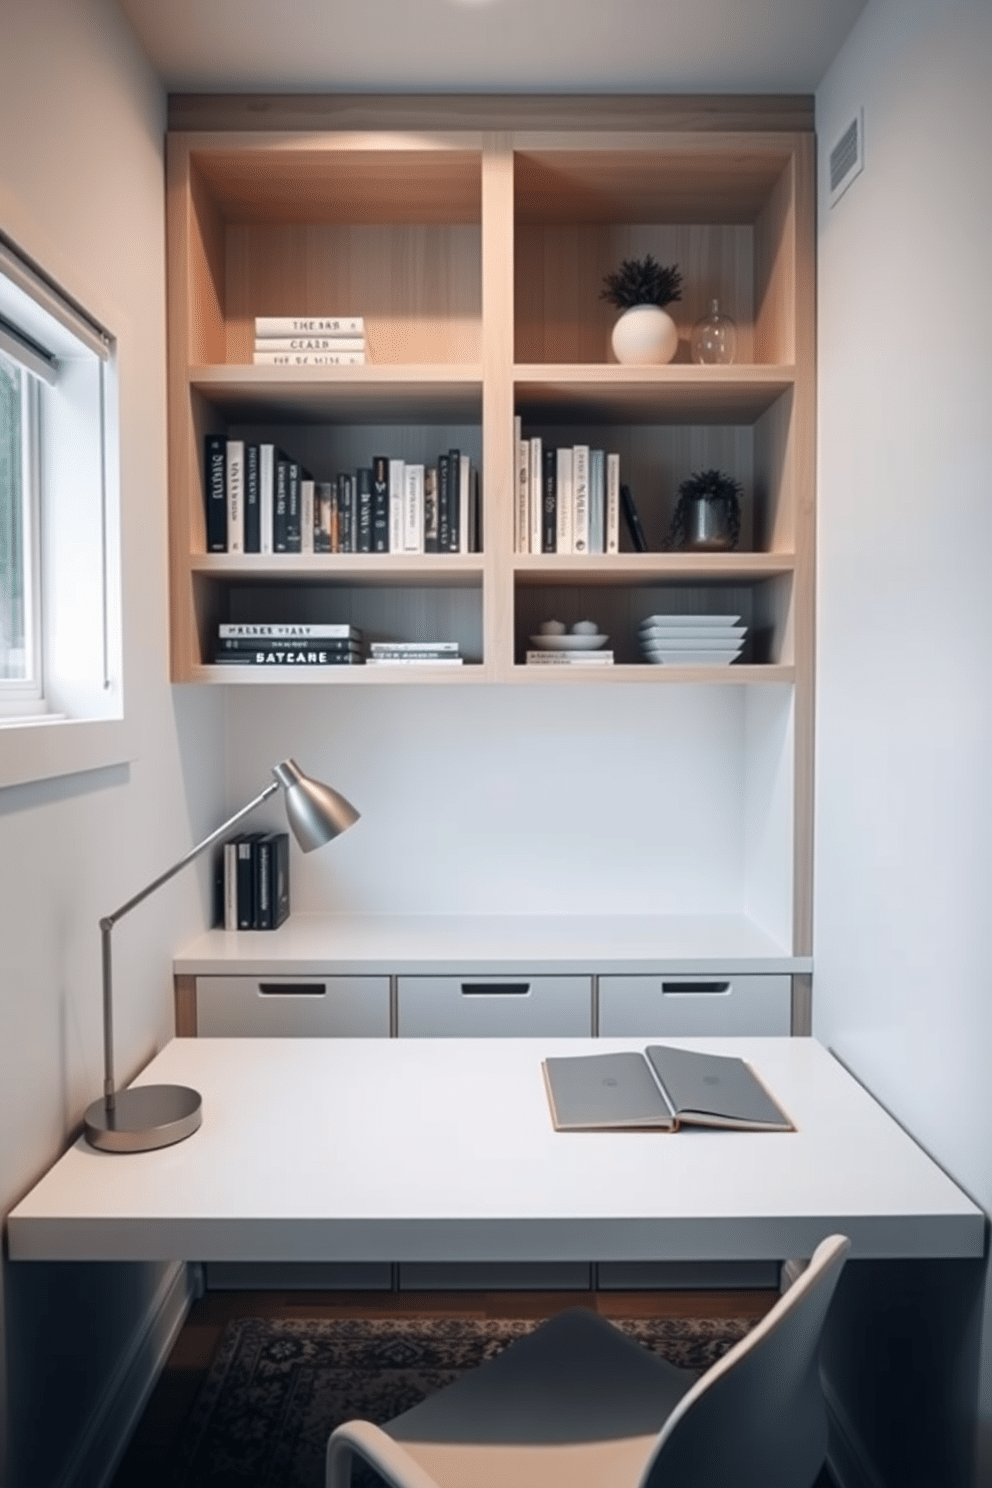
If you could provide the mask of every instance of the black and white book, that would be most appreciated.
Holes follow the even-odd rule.
[[[372,553],[384,553],[389,551],[390,541],[390,513],[389,458],[385,456],[374,456],[372,463]]]
[[[530,440],[522,436],[522,419],[517,415],[515,422],[516,479],[515,484],[514,533],[514,552],[525,553],[529,551],[529,483],[530,461]]]
[[[273,545],[273,553],[286,553],[290,551],[289,545],[290,460],[277,450],[274,463]]]
[[[363,316],[306,316],[298,317],[276,316],[257,316],[254,325],[256,339],[267,339],[275,337],[311,336],[364,336],[365,331]]]
[[[438,468],[434,466],[427,466],[424,472],[424,553],[435,554],[439,551]]]
[[[361,654],[361,641],[346,638],[321,640],[305,638],[292,638],[277,640],[262,638],[236,637],[219,637],[216,646],[215,657],[218,661],[267,649],[324,650],[343,656]]]
[[[289,886],[289,840],[287,832],[269,832],[260,835],[254,845],[254,919],[253,928],[261,930],[275,929],[288,917],[290,905]]]
[[[300,554],[311,555],[315,552],[315,531],[316,521],[315,498],[315,483],[312,478],[304,477],[300,483]]]
[[[394,666],[398,667],[411,666],[438,666],[442,667],[459,666],[463,664],[463,658],[457,655],[443,654],[416,654],[418,655],[369,656],[364,663],[368,666],[385,667]]]
[[[574,503],[573,480],[573,447],[563,446],[556,451],[557,464],[556,477],[557,485],[556,508],[556,552],[569,555],[573,552]]]
[[[325,640],[342,638],[359,640],[363,637],[361,629],[346,622],[221,622],[218,626],[218,638],[232,637],[265,638],[273,640],[300,639],[314,639]]]
[[[237,909],[237,929],[242,930],[255,928],[254,860],[253,855],[255,843],[262,834],[257,832],[240,835],[236,840],[235,848],[237,865],[236,869],[237,879],[236,893]]]
[[[311,368],[337,366],[359,366],[365,364],[366,354],[361,351],[320,352],[257,351],[253,351],[253,365],[261,365]]]
[[[572,552],[584,556],[589,553],[590,527],[589,494],[589,478],[590,450],[588,445],[579,444],[573,447],[573,515]]]
[[[332,482],[317,481],[314,488],[314,550],[316,554],[329,554],[332,550],[331,540],[332,522],[332,506],[337,497]]]
[[[260,445],[248,441],[245,445],[244,463],[244,553],[261,553],[260,500]]]
[[[276,450],[272,443],[262,442],[259,446],[259,508],[260,554],[271,555],[274,551],[274,519]]]
[[[247,650],[231,651],[218,651],[215,658],[216,664],[225,666],[260,667],[323,667],[356,665],[361,664],[361,655],[357,651],[323,647],[318,644],[302,646],[287,645],[276,642],[272,643],[261,643]]]
[[[398,553],[403,551],[405,484],[405,463],[402,459],[390,457],[388,464],[389,496],[389,552]]]
[[[206,434],[205,439],[205,461],[204,478],[207,551],[213,553],[227,552],[226,437],[218,434]]]
[[[621,508],[635,551],[642,552],[648,551],[648,547],[632,492],[629,486],[621,483],[620,490]]]
[[[543,441],[541,436],[532,436],[529,442],[530,448],[530,459],[528,477],[528,535],[526,551],[537,555],[541,552],[543,455]]]
[[[302,506],[303,496],[302,489],[303,481],[309,477],[309,473],[298,461],[293,460],[289,462],[288,504],[287,511],[287,552],[299,554],[302,550]]]
[[[448,455],[442,454],[438,460],[438,528],[437,551],[442,553],[450,551],[451,533],[452,481],[451,462]]]
[[[557,449],[548,445],[543,452],[542,501],[542,531],[541,552],[554,554],[557,550]]]
[[[424,497],[425,469],[423,465],[415,462],[407,462],[404,466],[403,539],[402,547],[404,552],[415,554],[424,553]]]
[[[318,336],[256,337],[255,350],[259,352],[283,352],[306,353],[337,352],[361,352],[365,350],[365,336],[316,335]]]
[[[458,539],[455,551],[465,554],[472,551],[470,538],[471,524],[472,480],[472,469],[469,455],[463,452],[459,454],[458,467],[459,474],[458,491]]]
[[[605,554],[605,456],[603,450],[592,448],[589,454],[589,554]]]
[[[606,455],[605,466],[606,474],[605,491],[605,552],[610,555],[619,553],[619,523],[620,501],[619,458],[617,453],[611,452]]]
[[[454,641],[438,641],[416,642],[384,641],[369,643],[369,653],[374,656],[391,655],[407,656],[428,655],[458,655],[460,642]]]
[[[356,527],[354,538],[353,551],[365,554],[373,552],[373,472],[371,467],[360,467],[356,473]]]
[[[607,666],[614,664],[614,655],[613,651],[558,652],[535,650],[528,650],[525,655],[525,663],[530,665],[584,667]]]
[[[763,1085],[752,1067],[741,1058],[692,1051],[661,1043],[636,1051],[546,1058],[542,1064],[554,1128],[559,1131],[649,1129],[676,1131],[682,1124],[752,1131],[785,1132],[795,1130],[792,1123]]]
[[[234,554],[244,554],[244,440],[228,438],[226,446],[226,481],[228,526],[227,531],[227,552]]]

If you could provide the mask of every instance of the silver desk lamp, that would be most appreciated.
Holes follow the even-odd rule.
[[[100,920],[102,943],[103,1016],[105,1080],[103,1098],[92,1103],[85,1112],[85,1137],[92,1146],[109,1152],[140,1152],[174,1144],[191,1135],[202,1122],[201,1095],[185,1086],[141,1085],[120,1091],[115,1090],[113,1051],[113,1007],[111,934],[117,922],[282,787],[285,793],[285,807],[290,826],[303,851],[308,853],[332,840],[359,820],[359,813],[333,788],[308,778],[291,758],[273,766],[274,779],[259,794],[157,878],[111,914]]]

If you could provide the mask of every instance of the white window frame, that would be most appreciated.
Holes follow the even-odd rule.
[[[40,404],[38,384],[11,337],[3,334],[3,327],[0,321],[0,355],[21,374],[21,395],[22,558],[25,590],[25,676],[21,678],[0,677],[0,720],[42,714],[46,711],[41,643],[41,576],[39,559],[40,541]]]
[[[123,688],[116,340],[109,331],[0,232],[0,344],[10,359],[27,370],[25,457],[32,468],[30,533],[25,535],[25,560],[33,566],[31,627],[34,639],[34,673],[30,683],[0,679],[0,788],[127,762],[135,757],[133,730],[125,716]]]

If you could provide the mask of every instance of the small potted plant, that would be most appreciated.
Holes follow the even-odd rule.
[[[678,347],[678,333],[674,321],[664,307],[681,298],[681,273],[676,265],[662,266],[649,254],[642,259],[629,259],[622,262],[619,270],[604,277],[605,288],[600,295],[623,311],[613,329],[612,346],[619,362],[626,364],[665,364],[672,360]]]
[[[737,546],[740,534],[740,501],[742,486],[733,478],[715,468],[692,473],[679,487],[679,495],[665,547],[700,551],[733,549]]]

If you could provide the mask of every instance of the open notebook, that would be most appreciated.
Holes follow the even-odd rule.
[[[559,1131],[629,1129],[676,1130],[682,1124],[761,1131],[791,1131],[794,1126],[743,1059],[690,1051],[667,1045],[651,1045],[643,1053],[637,1051],[548,1058],[542,1064],[554,1127]]]

